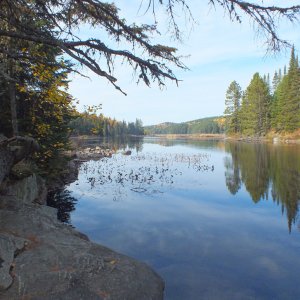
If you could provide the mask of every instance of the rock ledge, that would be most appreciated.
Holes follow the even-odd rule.
[[[164,284],[161,278],[149,267],[145,264],[115,252],[105,247],[90,242],[86,237],[69,226],[59,222],[56,217],[56,209],[38,204],[37,194],[32,193],[31,198],[25,199],[20,191],[13,195],[13,187],[8,195],[0,197],[0,299],[57,299],[69,300],[78,299],[128,300],[157,299],[163,299]],[[27,188],[30,180],[36,181],[35,175],[25,179]]]

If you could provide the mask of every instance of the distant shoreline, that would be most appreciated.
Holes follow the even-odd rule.
[[[259,136],[261,137],[253,136],[231,136],[223,134],[158,134],[146,135],[143,137],[149,138],[153,138],[172,139],[201,140],[226,140],[250,142],[266,142],[277,143],[296,144],[300,144],[299,132],[295,133],[278,135],[274,134],[269,134],[265,136]]]
[[[143,137],[150,138],[155,138],[174,139],[182,139],[201,140],[213,139],[220,140],[224,140],[225,138],[225,134],[204,134],[206,133],[200,134],[201,133],[197,134],[156,134],[146,135]]]
[[[269,133],[265,136],[244,136],[236,135],[214,134],[206,133],[184,134],[160,134],[138,135],[140,136],[134,135],[129,135],[125,138],[156,138],[173,140],[177,139],[186,140],[230,140],[235,141],[258,142],[285,143],[294,144],[300,144],[300,129],[292,133],[278,134],[273,132]],[[110,139],[113,137],[103,137],[91,135],[84,135],[82,136],[71,136],[69,140],[79,140],[86,141],[91,140],[106,139]],[[114,137],[118,139],[118,136]]]

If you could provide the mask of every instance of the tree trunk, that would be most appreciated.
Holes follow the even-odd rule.
[[[16,96],[16,89],[15,82],[11,81],[10,81],[8,86],[9,90],[10,105],[11,111],[11,118],[12,126],[13,136],[17,136],[19,135],[18,126],[17,115]],[[9,65],[10,63],[9,70],[9,76],[12,78],[14,78],[14,63],[13,59],[10,59]]]

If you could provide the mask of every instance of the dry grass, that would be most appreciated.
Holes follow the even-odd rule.
[[[291,132],[280,132],[280,133],[273,131],[269,132],[267,136],[270,139],[277,138],[285,142],[292,143],[300,143],[300,127],[298,130]]]

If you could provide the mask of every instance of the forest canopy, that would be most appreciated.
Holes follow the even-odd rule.
[[[295,55],[294,46],[292,49],[288,68],[280,69],[275,71],[272,80],[269,74],[262,76],[258,73],[254,74],[250,83],[244,92],[236,81],[232,82],[227,89],[225,103],[226,108],[224,114],[226,118],[226,133],[230,135],[264,136],[271,132],[280,133],[295,132],[300,129],[300,69],[298,57]]]

